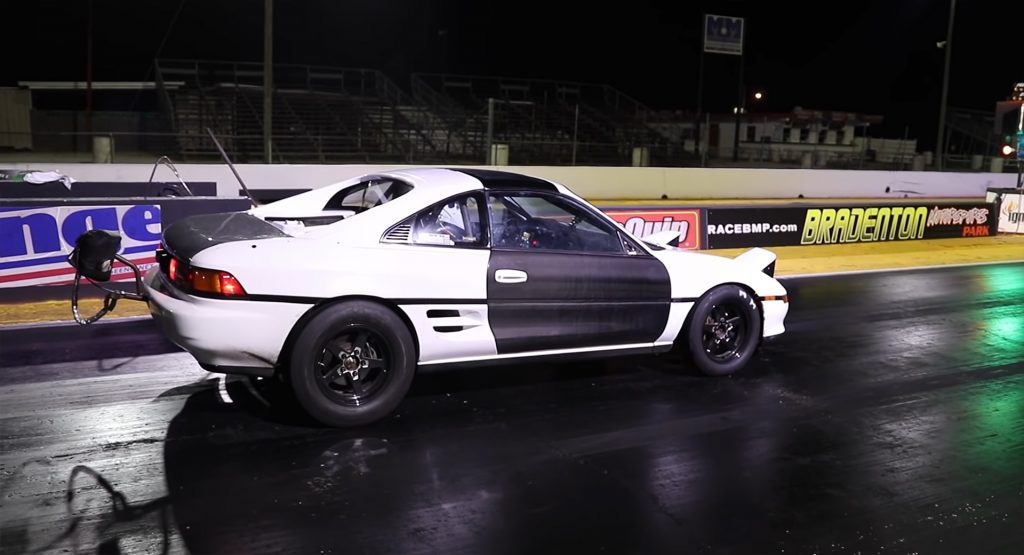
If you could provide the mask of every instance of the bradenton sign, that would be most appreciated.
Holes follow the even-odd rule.
[[[882,206],[884,207],[842,208],[815,208],[807,209],[801,235],[801,245],[919,239],[924,238],[930,209],[924,206]]]
[[[815,245],[964,237],[982,237],[996,234],[994,204],[968,201],[950,201],[934,205],[882,203],[873,205],[720,207],[707,207],[707,248],[733,248],[757,246],[811,246]]]

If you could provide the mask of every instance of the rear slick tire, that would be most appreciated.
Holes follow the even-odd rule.
[[[721,376],[732,374],[746,366],[754,354],[760,342],[763,324],[762,316],[756,300],[748,290],[735,285],[721,285],[710,290],[695,304],[686,335],[687,350],[691,360],[704,375]]]
[[[326,307],[310,321],[300,333],[291,352],[289,372],[289,382],[299,404],[315,420],[332,427],[352,427],[373,423],[391,414],[403,400],[411,385],[416,367],[414,339],[403,320],[387,307],[368,301],[347,301]]]

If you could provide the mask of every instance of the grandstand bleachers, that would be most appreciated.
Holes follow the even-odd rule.
[[[659,156],[687,157],[680,145],[658,131],[659,114],[610,86],[553,81],[433,74],[412,74],[410,95],[377,70],[275,65],[272,99],[272,150],[274,163],[364,162],[369,163],[483,163],[490,144],[509,144],[510,164],[550,164],[629,165],[635,147],[647,147],[655,161],[679,166],[679,160],[659,160]],[[261,64],[180,60],[157,60],[158,82],[172,81],[180,85],[162,89],[166,117],[176,137],[181,158],[196,161],[220,157],[205,129],[212,129],[233,160],[255,162],[263,161],[263,77]]]
[[[660,119],[657,113],[612,87],[604,85],[546,80],[420,73],[411,75],[411,90],[415,100],[440,116],[461,139],[476,147],[477,152],[486,154],[487,142],[510,145],[510,164],[572,164],[575,151],[575,162],[591,165],[629,165],[634,146],[657,149],[671,146],[671,141],[659,133],[655,125]],[[686,156],[680,149],[677,154]]]
[[[668,167],[722,165],[899,169],[923,164],[932,153],[918,153],[916,140],[903,133],[903,139],[885,139],[876,132],[883,120],[882,116],[796,108],[786,112],[697,114],[679,109],[658,111],[606,84],[537,79],[427,73],[411,74],[405,90],[378,70],[274,64],[271,133],[273,163],[464,164],[632,166],[639,165]],[[18,82],[32,94],[31,128],[21,142],[68,155],[68,159],[97,158],[88,135],[107,136],[119,159],[168,155],[179,161],[221,162],[220,153],[206,131],[210,128],[233,160],[243,163],[264,163],[264,77],[262,63],[158,59],[154,82],[109,82],[93,89],[97,102],[90,131],[82,131],[91,115],[80,111],[84,92],[72,82]],[[998,155],[993,113],[952,107],[947,112],[945,157],[948,167],[979,171]]]
[[[382,74],[374,70],[285,66],[274,70],[277,76],[272,97],[272,149],[274,161],[288,163],[434,161],[438,137],[436,119],[419,107],[403,103],[408,97]],[[258,64],[221,63],[160,60],[157,65],[160,80],[177,80],[185,85],[165,90],[167,111],[184,160],[197,160],[218,157],[219,153],[205,131],[208,127],[215,133],[229,155],[241,161],[263,161],[263,101],[262,70]]]

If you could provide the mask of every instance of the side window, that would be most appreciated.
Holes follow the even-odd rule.
[[[492,246],[496,248],[535,249],[589,252],[623,253],[623,244],[616,230],[598,220],[581,208],[565,200],[555,196],[527,193],[499,193],[491,195],[490,204]]]
[[[388,202],[410,191],[412,187],[404,182],[389,180],[369,180],[346,188],[335,194],[324,206],[324,210],[352,210],[358,213]]]
[[[486,246],[487,234],[482,225],[483,220],[482,211],[483,204],[480,196],[475,193],[451,199],[433,206],[414,216],[411,221],[410,243],[426,245],[469,246]]]

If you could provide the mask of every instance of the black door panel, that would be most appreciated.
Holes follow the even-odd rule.
[[[605,254],[496,249],[491,252],[487,286],[490,323],[499,354],[506,353],[654,342],[660,335],[668,319],[671,291],[668,273],[661,262],[650,256],[609,255]],[[499,283],[495,274],[500,270],[512,270],[526,273],[526,281],[518,283]]]
[[[668,273],[661,261],[649,256],[635,256],[556,252],[499,250],[495,249],[491,253],[489,269],[488,298],[494,300],[660,300],[670,301],[671,293]],[[525,271],[528,277],[526,283],[498,284],[494,278],[495,271],[505,269]]]
[[[668,302],[568,302],[536,303],[513,301],[494,301],[489,304],[489,317],[499,354],[555,349],[564,349],[652,342],[660,336],[666,324],[670,306]]]

